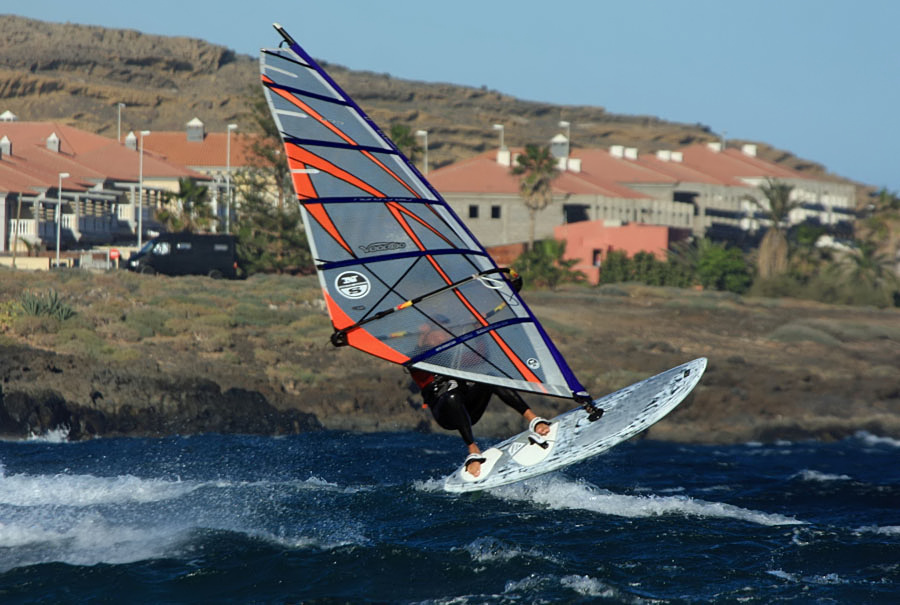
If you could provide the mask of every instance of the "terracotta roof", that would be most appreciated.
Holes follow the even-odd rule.
[[[675,178],[629,160],[613,156],[609,151],[601,149],[579,149],[574,152],[573,157],[582,159],[582,172],[617,183],[650,183],[673,184],[678,180]]]
[[[665,161],[660,159],[654,154],[642,154],[636,161],[640,164],[655,171],[672,177],[683,183],[702,183],[718,185],[744,185],[731,179],[725,180],[695,169],[679,161]]]
[[[202,141],[189,141],[185,131],[153,131],[144,139],[144,149],[153,151],[168,161],[183,166],[213,168],[225,168],[227,164],[226,156],[228,152],[228,136],[226,132],[210,132],[205,134]],[[230,151],[232,168],[248,166],[251,154],[252,137],[235,132],[231,136]]]
[[[511,173],[509,167],[497,162],[496,158],[497,152],[493,150],[430,172],[427,179],[440,193],[449,193],[518,194],[520,179]],[[579,194],[626,198],[642,198],[646,196],[585,170],[582,163],[582,172],[563,171],[551,182],[555,194]]]
[[[496,160],[496,151],[484,153],[469,159],[463,160],[430,172],[426,178],[440,193],[488,193],[519,194],[519,179],[510,173],[509,167],[499,164]]]
[[[741,184],[747,184],[739,179],[756,178],[806,178],[799,174],[760,159],[751,157],[735,149],[727,149],[718,153],[702,143],[686,147],[682,149],[684,164],[696,170],[706,173],[724,181],[736,181]]]
[[[723,153],[755,167],[763,173],[762,175],[774,178],[806,179],[809,177],[789,168],[778,165],[758,157],[749,155],[735,148],[727,148]]]
[[[36,189],[50,189],[58,186],[60,172],[68,172],[71,176],[63,180],[63,188],[69,190],[85,190],[105,180],[120,180],[137,181],[139,177],[139,152],[130,150],[111,139],[56,122],[0,122],[0,138],[6,136],[12,145],[11,154],[0,156],[0,190],[32,193]],[[200,174],[172,164],[145,152],[143,170],[145,178],[179,178],[188,176],[206,178]],[[54,132],[59,139],[59,152],[50,150],[46,146],[47,139]]]

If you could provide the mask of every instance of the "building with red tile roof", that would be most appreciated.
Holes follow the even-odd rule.
[[[736,202],[732,199],[728,200],[726,211],[734,212],[739,217],[739,228],[743,231],[755,232],[767,224],[764,208],[769,204],[759,188],[769,182],[781,182],[792,186],[791,199],[801,203],[789,216],[789,225],[810,221],[832,227],[849,229],[855,214],[856,200],[855,189],[852,185],[826,180],[814,179],[793,170],[758,158],[756,145],[743,145],[740,149],[723,147],[720,142],[687,146],[681,150],[684,165],[724,181],[738,182],[749,188],[748,193]],[[708,208],[717,209],[715,204],[707,204]]]
[[[142,163],[137,151],[126,148],[114,140],[57,122],[22,122],[11,119],[0,121],[0,251],[7,252],[15,245],[22,249],[26,246],[43,245],[50,247],[56,244],[56,210],[61,200],[60,244],[62,248],[134,238],[139,183],[143,175],[145,217],[153,216],[149,207],[160,199],[163,191],[177,191],[179,178],[203,179],[203,175],[145,152]],[[147,226],[154,224],[148,217]]]
[[[486,246],[500,246],[528,241],[530,226],[529,213],[519,193],[520,177],[512,174],[510,168],[517,153],[514,149],[487,152],[431,172],[427,178],[466,223],[475,236]],[[682,227],[690,227],[692,210],[689,206],[653,197],[620,184],[592,166],[589,171],[576,157],[552,182],[553,203],[536,216],[535,234],[538,239],[552,237],[554,227],[562,223],[602,219],[622,221],[641,220],[656,224],[667,224],[673,222]],[[623,163],[623,171],[642,172],[641,168],[635,169]],[[665,180],[661,174],[656,177]]]
[[[579,240],[570,244],[570,252],[582,261],[582,269],[591,274],[597,250],[620,249],[634,253],[626,238],[634,238],[641,247],[640,230],[630,229],[628,225],[659,225],[682,238],[687,228],[694,236],[742,242],[765,226],[765,213],[750,198],[765,201],[759,187],[770,181],[786,182],[793,187],[792,196],[803,204],[791,217],[792,224],[811,219],[825,225],[848,225],[853,217],[856,190],[850,185],[810,178],[757,157],[754,146],[722,150],[718,143],[693,145],[677,150],[661,150],[653,154],[639,154],[637,149],[614,144],[610,149],[577,149],[558,159],[560,173],[552,182],[554,202],[538,214],[535,237],[542,238],[578,235]],[[519,178],[509,172],[517,152],[502,148],[432,171],[428,178],[485,246],[512,250],[528,239],[529,214],[519,194]],[[608,242],[606,248],[598,238]]]
[[[235,187],[235,176],[243,170],[252,169],[257,160],[252,150],[254,136],[241,133],[237,124],[229,125],[224,132],[207,132],[205,125],[199,118],[195,117],[186,123],[184,131],[154,131],[145,139],[145,149],[153,152],[168,161],[206,175],[209,179],[210,197],[214,213],[224,222],[229,206],[232,221],[236,206],[239,202],[239,186]],[[278,197],[273,190],[270,194],[273,200]],[[227,203],[228,194],[235,204]],[[126,145],[135,145],[134,141],[126,141]]]

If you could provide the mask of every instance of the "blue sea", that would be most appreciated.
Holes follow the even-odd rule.
[[[149,439],[127,438],[68,443],[58,434],[25,441],[0,443],[0,603],[598,603],[900,603],[900,442],[863,433],[838,443],[807,442],[724,446],[691,446],[649,441],[630,442],[566,470],[488,492],[462,495],[443,493],[441,478],[462,461],[464,449],[456,436],[411,433],[365,434],[322,432],[280,438],[211,435]]]

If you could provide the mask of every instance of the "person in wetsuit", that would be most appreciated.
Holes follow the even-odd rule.
[[[507,388],[453,378],[416,369],[410,369],[411,377],[421,391],[425,405],[429,408],[437,423],[444,429],[458,430],[469,451],[464,467],[472,476],[479,477],[481,464],[485,459],[475,441],[472,427],[483,415],[493,395],[497,395],[502,401],[529,420],[529,427],[538,443],[550,430],[549,422],[535,414],[516,391]],[[431,329],[426,325],[419,341],[420,346],[431,348],[437,346],[448,339],[448,332]],[[522,278],[511,270],[510,283],[517,292],[522,288]],[[441,316],[437,316],[438,323],[446,323]]]
[[[434,374],[412,368],[411,376],[421,390],[424,402],[439,425],[446,430],[458,430],[469,451],[464,467],[472,476],[479,477],[481,464],[485,460],[475,440],[472,427],[483,415],[493,395],[497,395],[502,401],[522,415],[530,423],[528,428],[540,438],[549,433],[550,426],[548,421],[536,415],[517,392],[507,388],[462,380]]]

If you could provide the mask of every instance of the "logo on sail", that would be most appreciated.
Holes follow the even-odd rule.
[[[404,249],[406,247],[406,243],[402,242],[376,242],[363,246],[358,246],[364,253],[373,253]]]
[[[335,283],[335,287],[340,294],[346,298],[351,299],[358,299],[367,295],[370,290],[370,283],[367,277],[355,271],[346,271],[337,276]]]

